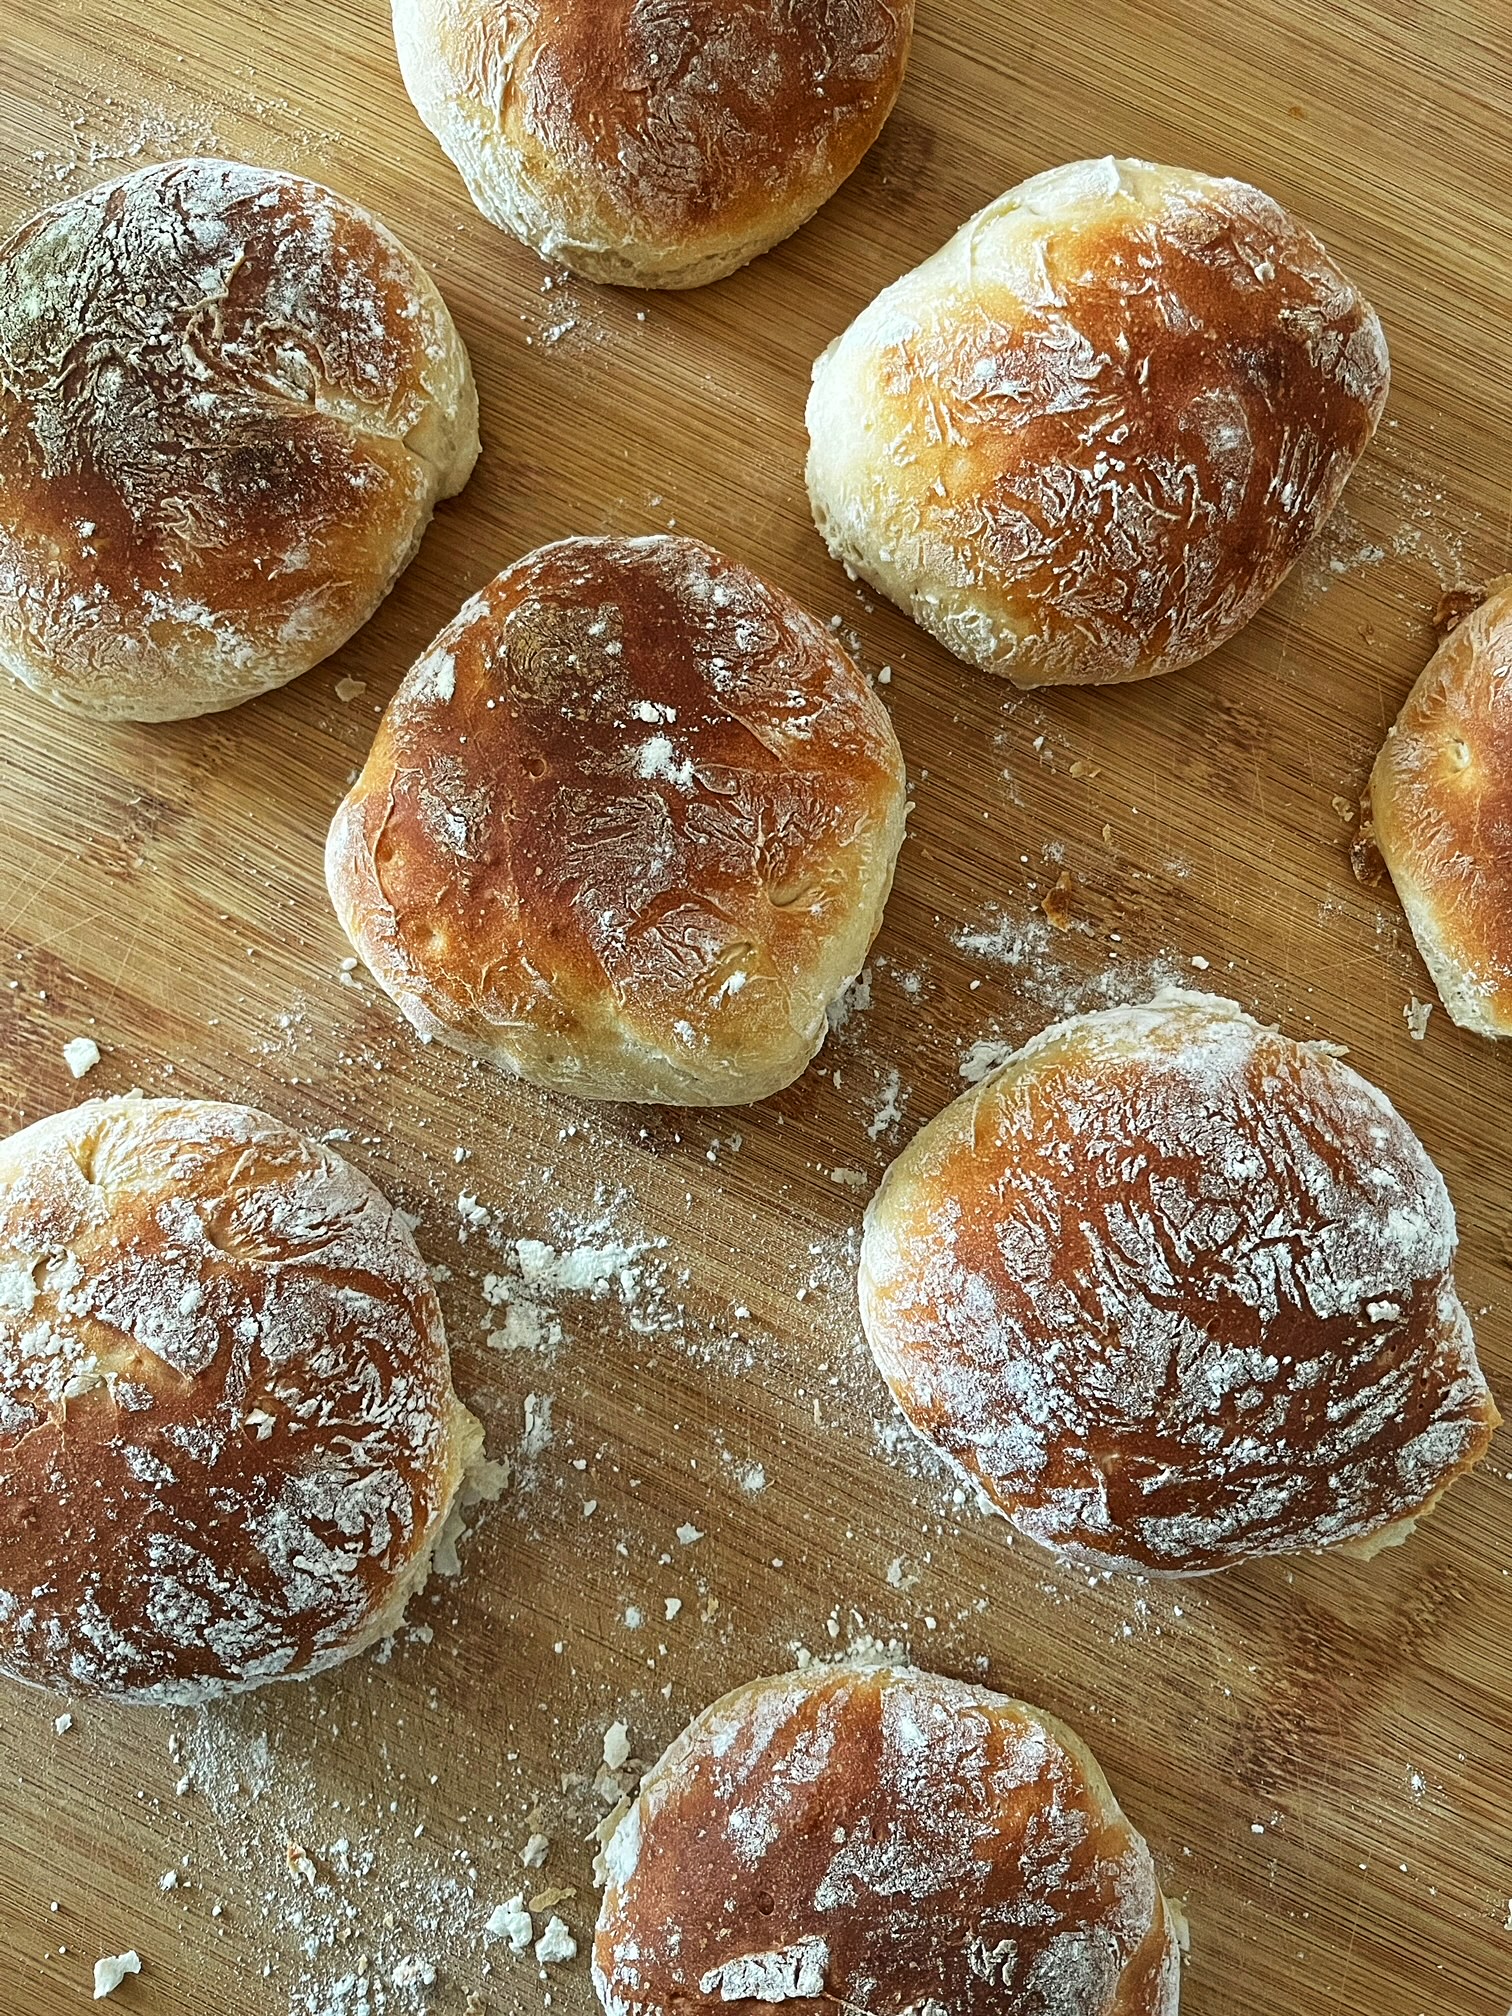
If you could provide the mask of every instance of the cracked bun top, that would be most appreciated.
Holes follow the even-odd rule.
[[[1247,184],[1138,161],[1105,159],[1072,164],[1031,178],[974,216],[939,252],[885,290],[817,362],[809,405],[809,488],[817,523],[831,550],[960,657],[1024,685],[1126,681],[1180,668],[1216,649],[1252,618],[1324,523],[1379,420],[1388,390],[1387,346],[1375,313],[1314,238],[1271,199]]]
[[[877,137],[902,84],[911,38],[914,0],[393,0],[394,30],[403,79],[420,116],[458,167],[479,210],[549,259],[593,280],[661,288],[688,287],[721,278],[793,232],[837,190]]]
[[[394,1629],[421,1581],[464,1473],[482,1448],[479,1425],[455,1397],[435,1290],[405,1222],[369,1181],[330,1151],[244,1106],[129,1097],[89,1101],[0,1143],[0,1671],[59,1691],[142,1703],[185,1704],[326,1668]]]
[[[906,816],[903,762],[885,710],[833,636],[785,595],[693,539],[570,538],[525,556],[477,594],[411,670],[386,712],[367,765],[331,827],[326,872],[336,912],[366,964],[419,1030],[540,1084],[584,1097],[702,1105],[738,1104],[766,1097],[797,1078],[824,1038],[827,1010],[859,971],[881,919]]]
[[[1374,766],[1369,795],[1373,836],[1391,875],[1445,1007],[1459,1025],[1492,1037],[1512,1037],[1512,575],[1492,582],[1482,603],[1445,639],[1416,683]]]
[[[1170,989],[1147,1004],[1081,1016],[1048,1029],[924,1128],[888,1171],[867,1215],[860,1274],[862,1321],[880,1368],[910,1424],[982,1486],[988,1500],[1033,1539],[1092,1566],[1174,1574],[1202,1573],[1258,1557],[1351,1542],[1364,1553],[1403,1539],[1449,1484],[1483,1456],[1498,1418],[1454,1283],[1455,1217],[1442,1177],[1391,1103],[1324,1044],[1294,1042],[1217,998]]]
[[[736,1689],[699,1716],[652,1770],[605,1848],[606,1879],[592,1964],[606,2016],[688,2016],[695,2010],[753,2016],[776,2005],[812,2016],[848,2009],[884,2016],[1176,2016],[1181,1919],[1161,1894],[1149,1849],[1122,1814],[1095,1760],[1075,1736],[1035,1708],[972,1685],[909,1669],[819,1665]]]
[[[462,488],[477,454],[477,402],[466,353],[437,290],[413,256],[371,215],[307,179],[223,160],[191,159],[145,168],[70,198],[26,221],[0,249],[0,666],[63,708],[105,720],[163,721],[227,708],[304,673],[365,623],[416,549],[438,499]]]

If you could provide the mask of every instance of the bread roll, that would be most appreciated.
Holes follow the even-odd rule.
[[[371,1183],[328,1150],[243,1106],[130,1097],[90,1101],[0,1143],[0,1670],[37,1686],[137,1703],[187,1704],[324,1669],[394,1630],[417,1587],[464,1474],[482,1448],[480,1426],[454,1396],[436,1294],[407,1226]]]
[[[1252,1558],[1348,1543],[1364,1554],[1401,1541],[1453,1480],[1480,1460],[1498,1419],[1454,1283],[1455,1217],[1441,1176],[1391,1103],[1322,1044],[1293,1042],[1216,998],[1169,989],[1147,1004],[1078,1017],[1050,1028],[927,1125],[889,1170],[867,1215],[860,1274],[863,1325],[879,1365],[910,1425],[979,1483],[988,1501],[1031,1538],[1091,1566],[1178,1575],[1207,1572]]]
[[[607,2016],[687,2016],[687,2011],[783,2007],[971,2016],[1176,2016],[1179,1997],[1178,1913],[1162,1897],[1148,1847],[1121,1813],[1095,1760],[1072,1733],[1037,1710],[983,1689],[913,1670],[817,1666],[738,1688],[701,1714],[652,1770],[604,1852],[608,1871],[594,1948],[593,1975]]]
[[[407,676],[386,713],[367,765],[330,829],[326,873],[336,912],[369,969],[419,1030],[543,1086],[586,1097],[713,1106],[759,1100],[792,1082],[822,1043],[828,1008],[858,971],[881,920],[906,817],[903,762],[886,713],[830,633],[747,570],[688,538],[568,539],[525,556],[468,603]]]
[[[722,278],[795,231],[839,188],[877,137],[901,86],[911,37],[913,0],[574,0],[539,0],[500,9],[495,0],[392,0],[400,71],[420,116],[458,167],[481,213],[550,259],[593,281],[681,289]]]
[[[1368,811],[1374,839],[1391,874],[1426,965],[1454,1022],[1492,1038],[1512,1036],[1512,579],[1511,574],[1493,582],[1481,604],[1445,639],[1412,690],[1373,767]]]
[[[1041,173],[986,207],[931,258],[883,292],[817,362],[809,405],[809,489],[817,524],[835,556],[896,602],[960,658],[1025,686],[1134,680],[1191,664],[1233,636],[1267,600],[1328,516],[1385,406],[1387,347],[1375,314],[1314,238],[1254,187],[1139,161],[1100,159]]]
[[[225,709],[304,673],[365,623],[416,550],[437,500],[462,488],[477,454],[477,404],[467,356],[439,294],[418,263],[376,219],[311,181],[221,160],[191,159],[145,168],[64,201],[27,221],[0,249],[0,666],[59,706],[103,720],[163,721]]]

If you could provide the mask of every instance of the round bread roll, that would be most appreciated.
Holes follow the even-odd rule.
[[[886,713],[852,662],[824,627],[744,568],[687,538],[570,538],[525,556],[468,603],[406,677],[385,715],[366,767],[333,822],[326,857],[331,900],[355,948],[417,1029],[541,1085],[585,1097],[712,1106],[756,1101],[799,1076],[827,1033],[826,1012],[859,970],[881,920],[906,819],[904,763]]]
[[[1481,604],[1445,639],[1412,690],[1373,767],[1368,808],[1374,838],[1400,896],[1424,961],[1454,1022],[1492,1038],[1512,1036],[1512,578],[1511,574],[1492,582]]]
[[[1366,1554],[1401,1541],[1450,1483],[1483,1456],[1498,1418],[1452,1278],[1456,1219],[1440,1174],[1392,1104],[1325,1045],[1299,1043],[1262,1027],[1230,1002],[1170,989],[1147,1004],[1082,1016],[1050,1028],[926,1126],[888,1171],[867,1216],[860,1273],[863,1324],[879,1365],[909,1423],[980,1485],[987,1500],[1034,1540],[1096,1567],[1184,1576],[1254,1558],[1347,1543]]]
[[[816,1667],[740,1687],[700,1715],[649,1774],[604,1851],[607,1875],[594,1949],[593,1974],[607,2016],[679,2016],[733,2006],[750,2014],[776,2006],[876,2012],[876,2016],[1050,2016],[1174,2016],[1178,2008],[1180,1914],[1162,1897],[1148,1847],[1122,1814],[1095,1760],[1072,1733],[1036,1709],[977,1687],[903,1668]]]
[[[496,0],[393,0],[395,40],[405,85],[421,117],[457,166],[482,214],[548,258],[591,280],[656,288],[687,288],[728,275],[796,230],[841,186],[877,137],[901,87],[910,43],[914,0],[536,0],[501,10]]]
[[[306,179],[225,161],[193,158],[147,168],[70,198],[30,219],[0,248],[0,666],[61,707],[102,720],[163,721],[225,709],[302,674],[365,623],[416,550],[437,501],[463,487],[478,452],[476,396],[466,353],[437,290],[412,255],[368,213]]]
[[[393,1631],[424,1577],[450,1507],[483,1442],[479,1425],[454,1395],[435,1290],[404,1221],[371,1183],[332,1153],[256,1111],[221,1103],[131,1097],[89,1101],[0,1143],[0,1670],[31,1684],[136,1703],[187,1704],[324,1669]]]
[[[986,207],[929,260],[884,291],[817,362],[809,405],[808,485],[818,527],[835,556],[897,603],[958,657],[1024,685],[1130,681],[1188,665],[1228,640],[1261,608],[1327,518],[1378,422],[1388,391],[1387,347],[1375,314],[1314,238],[1254,187],[1139,161],[1102,159],[1041,173]]]

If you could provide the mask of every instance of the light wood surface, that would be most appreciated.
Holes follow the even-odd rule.
[[[605,1726],[622,1718],[644,1759],[727,1684],[869,1634],[1036,1700],[1088,1737],[1193,1925],[1183,2005],[1194,2016],[1504,2016],[1511,1998],[1512,1499],[1503,1444],[1409,1546],[1366,1569],[1327,1559],[1268,1565],[1195,1585],[1093,1586],[966,1506],[902,1438],[859,1338],[848,1274],[864,1192],[906,1134],[957,1090],[962,1052],[1210,961],[1205,979],[1295,1033],[1336,1037],[1417,1125],[1445,1170],[1462,1218],[1462,1282],[1493,1383],[1512,1394],[1512,1057],[1433,1018],[1413,1043],[1403,1007],[1432,993],[1390,891],[1353,880],[1341,816],[1431,643],[1428,614],[1441,592],[1512,565],[1512,215],[1504,0],[922,0],[914,66],[892,124],[851,185],[793,242],[717,289],[668,299],[563,284],[478,217],[401,92],[381,0],[8,0],[0,14],[0,222],[136,161],[212,149],[313,173],[380,212],[434,269],[473,353],[482,398],[485,457],[386,607],[345,652],[287,691],[218,719],[153,730],[83,728],[17,690],[0,699],[0,1123],[129,1086],[246,1098],[311,1131],[350,1130],[349,1153],[417,1213],[426,1255],[441,1266],[459,1381],[517,1479],[467,1545],[461,1582],[434,1584],[393,1656],[204,1716],[119,1713],[0,1691],[0,2009],[49,2016],[87,2003],[95,1956],[136,1946],[145,1966],[109,2006],[149,2016],[332,2012],[588,2010],[585,1964],[539,1974],[481,1938],[487,1912],[512,1893],[575,1888],[557,1907],[585,1947],[594,1912],[586,1834]],[[345,956],[320,878],[324,828],[402,670],[465,596],[521,550],[567,532],[675,523],[738,554],[857,636],[868,669],[883,666],[918,805],[862,1010],[793,1090],[757,1110],[695,1116],[570,1108],[418,1045]],[[1312,223],[1382,311],[1395,357],[1390,415],[1324,544],[1247,634],[1194,672],[1131,689],[1023,699],[962,667],[844,581],[811,530],[800,481],[803,399],[812,357],[873,294],[998,191],[1048,164],[1113,150],[1252,178]],[[649,1242],[634,1303],[560,1295],[554,1356],[492,1351],[481,1278],[505,1264],[478,1229],[459,1247],[461,1189],[490,1209],[496,1238]],[[1076,928],[1049,932],[1033,907],[1065,866],[1076,880]],[[551,1396],[551,1446],[520,1460],[525,1395]],[[78,1033],[99,1040],[103,1063],[75,1086],[60,1051]],[[1017,967],[956,940],[1030,933]],[[547,1869],[521,1872],[516,1852],[534,1830],[552,1840]],[[878,1124],[895,1070],[902,1125]]]

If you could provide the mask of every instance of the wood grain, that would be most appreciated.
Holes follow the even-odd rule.
[[[1341,816],[1431,644],[1428,613],[1441,591],[1509,566],[1512,358],[1505,12],[1499,0],[921,0],[918,51],[897,115],[853,182],[795,241],[715,290],[661,299],[564,284],[477,217],[401,93],[381,1],[8,0],[0,19],[0,210],[7,221],[130,162],[213,148],[315,174],[379,211],[435,270],[476,360],[487,449],[477,474],[369,630],[297,686],[219,719],[154,730],[78,728],[20,691],[5,694],[0,766],[0,1119],[14,1126],[89,1093],[133,1086],[246,1097],[310,1131],[349,1130],[349,1153],[415,1211],[444,1292],[462,1390],[486,1418],[495,1454],[518,1453],[527,1392],[552,1396],[554,1441],[477,1529],[460,1584],[440,1584],[390,1658],[201,1717],[114,1713],[0,1693],[0,2006],[24,2016],[77,2010],[96,1955],[136,1945],[145,1967],[110,2006],[154,2016],[332,2012],[590,2009],[583,1964],[540,1978],[481,1938],[487,1911],[517,1890],[576,1887],[556,1908],[585,1943],[594,1911],[586,1847],[604,1726],[622,1716],[645,1758],[727,1684],[867,1633],[1037,1701],[1084,1731],[1193,1921],[1183,2008],[1205,2016],[1503,2016],[1512,1998],[1508,1482],[1502,1446],[1408,1547],[1364,1569],[1329,1560],[1270,1565],[1186,1587],[1088,1584],[968,1508],[904,1442],[858,1339],[848,1268],[863,1192],[897,1145],[877,1119],[896,1070],[904,1135],[953,1094],[962,1051],[1209,960],[1207,979],[1296,1034],[1327,1033],[1397,1100],[1441,1161],[1462,1216],[1464,1286],[1492,1381],[1512,1393],[1512,1058],[1432,1017],[1425,1043],[1409,1041],[1403,1007],[1432,993],[1390,891],[1353,880]],[[873,970],[873,995],[798,1087],[756,1111],[694,1116],[572,1109],[417,1045],[344,957],[321,883],[322,834],[401,671],[468,593],[521,550],[566,532],[676,525],[726,547],[858,635],[864,663],[895,668],[888,690],[918,804]],[[968,671],[845,582],[811,531],[799,476],[809,362],[869,297],[998,191],[1048,164],[1113,149],[1253,178],[1312,224],[1381,309],[1395,353],[1390,417],[1323,545],[1246,635],[1195,671],[1138,688],[1021,698]],[[561,1297],[554,1358],[490,1351],[480,1279],[501,1257],[458,1233],[460,1188],[497,1210],[498,1233],[551,1237],[596,1219],[649,1248],[636,1305]],[[1065,866],[1077,883],[1077,929],[1035,927],[1035,904]],[[999,927],[1033,939],[1015,966],[955,942]],[[106,1054],[84,1087],[67,1079],[61,1045],[87,1032]],[[537,1827],[553,1841],[546,1871],[521,1872],[516,1851]],[[309,1850],[316,1887],[288,1868],[289,1840]]]

